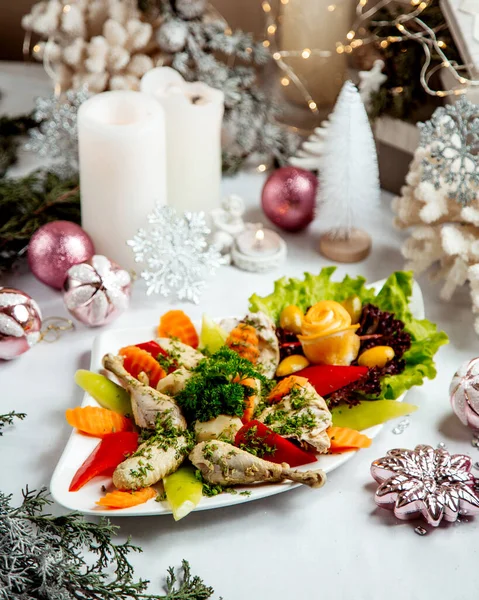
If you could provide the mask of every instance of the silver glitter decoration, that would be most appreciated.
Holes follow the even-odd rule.
[[[431,526],[437,527],[442,520],[455,522],[460,514],[479,514],[479,496],[475,489],[476,479],[471,473],[471,458],[462,454],[451,455],[445,449],[436,449],[426,445],[417,445],[415,450],[401,449],[390,450],[386,456],[373,462],[371,466],[371,473],[374,479],[381,484],[376,491],[375,500],[378,506],[394,510],[396,518],[407,519],[422,515]]]
[[[69,90],[60,98],[53,95],[47,98],[37,97],[33,117],[41,125],[36,129],[32,129],[29,133],[30,138],[24,148],[37,153],[42,157],[51,159],[55,163],[48,168],[63,177],[69,177],[78,171],[78,150],[77,113],[80,105],[90,96],[85,87],[79,90]]]
[[[437,448],[439,449],[443,449],[445,450],[447,448],[445,443],[444,442],[440,442],[437,444]]]
[[[127,242],[135,254],[135,261],[147,265],[141,274],[147,285],[147,294],[158,293],[164,296],[175,294],[180,300],[184,299],[196,303],[206,285],[205,276],[209,273],[213,273],[222,263],[221,255],[215,246],[208,246],[207,235],[211,232],[206,225],[204,214],[187,212],[181,215],[172,208],[158,205],[148,217],[148,221],[151,226],[147,229],[140,229],[133,239]]]
[[[467,205],[476,198],[477,191],[476,187],[479,183],[479,162],[477,154],[479,150],[479,106],[472,104],[464,96],[457,103],[436,109],[431,119],[425,123],[418,124],[420,131],[420,146],[430,149],[432,160],[424,158],[422,162],[423,168],[422,180],[431,182],[437,190],[446,184],[449,188],[449,197],[463,205]]]
[[[72,315],[89,326],[99,326],[111,321],[128,308],[131,288],[131,275],[103,255],[94,255],[90,261],[73,266],[68,270],[64,286],[65,293],[64,298],[65,305]]]
[[[419,526],[414,529],[414,531],[415,533],[421,536],[425,536],[428,532],[427,531],[424,527],[420,526]]]
[[[392,433],[396,435],[400,435],[401,434],[409,427],[411,422],[409,418],[405,418],[399,422],[392,430]]]

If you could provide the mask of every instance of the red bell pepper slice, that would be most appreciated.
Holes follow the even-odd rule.
[[[152,355],[156,359],[160,354],[166,357],[169,355],[167,353],[156,341],[152,340],[147,342],[136,344],[135,346],[146,351]]]
[[[313,365],[295,373],[296,376],[304,377],[308,379],[311,384],[320,396],[325,396],[334,392],[358,380],[368,372],[368,367],[362,366],[346,366],[324,365]]]
[[[112,475],[116,467],[124,460],[126,456],[136,451],[138,447],[138,434],[135,432],[127,431],[125,432],[118,432],[109,434],[104,437],[76,472],[71,482],[69,489],[72,492],[77,491],[93,478],[98,475]]]
[[[264,450],[265,446],[274,449],[272,452],[266,452],[261,454],[261,458],[268,461],[276,463],[286,463],[293,467],[311,463],[317,461],[316,456],[312,453],[303,450],[285,438],[276,433],[262,423],[256,420],[252,420],[243,426],[237,433],[235,437],[235,445],[238,447],[260,449]]]

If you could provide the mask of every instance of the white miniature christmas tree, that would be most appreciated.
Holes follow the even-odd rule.
[[[320,127],[315,128],[313,132],[306,141],[304,141],[294,156],[289,158],[289,164],[304,169],[314,171],[319,171],[320,159],[324,147],[325,139],[328,134],[329,121],[326,120],[322,122]]]
[[[319,216],[320,222],[326,226],[328,232],[322,236],[320,242],[320,251],[329,258],[341,262],[355,262],[363,259],[370,252],[371,240],[367,233],[357,228],[358,224],[365,223],[378,204],[380,189],[376,149],[373,136],[366,111],[357,89],[352,82],[347,81],[342,89],[330,118],[326,136],[322,140],[321,154],[319,158],[320,178],[320,195]]]

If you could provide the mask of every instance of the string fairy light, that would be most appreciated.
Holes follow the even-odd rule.
[[[390,20],[373,20],[379,10],[392,4],[393,0],[380,0],[371,7],[366,9],[369,0],[359,0],[356,6],[356,19],[350,30],[346,33],[345,40],[338,40],[335,45],[336,54],[351,54],[354,49],[374,42],[384,49],[395,43],[400,43],[406,40],[414,40],[421,44],[425,55],[425,60],[420,73],[420,81],[423,88],[430,95],[440,97],[465,94],[468,86],[475,87],[479,86],[479,81],[464,76],[460,72],[467,69],[467,65],[461,65],[449,60],[443,50],[447,48],[447,44],[442,40],[438,40],[436,34],[440,28],[432,29],[419,16],[430,6],[433,0],[410,0],[411,11]],[[305,48],[292,50],[281,50],[276,38],[279,19],[269,2],[264,0],[262,6],[266,19],[266,33],[263,45],[271,50],[273,58],[283,73],[279,81],[284,86],[293,83],[302,95],[312,113],[318,114],[318,106],[302,79],[284,59],[300,57],[306,61],[312,57],[329,58],[333,53],[329,50]],[[429,82],[432,76],[440,69],[447,69],[456,81],[466,88],[452,88],[445,90],[435,90],[430,87]],[[366,36],[367,30],[365,25],[370,22],[375,28],[396,27],[398,35],[381,36],[376,33]],[[432,49],[440,56],[441,64],[431,67]],[[326,7],[329,12],[334,12],[338,6],[332,3]],[[394,88],[393,93],[402,93],[403,89]],[[290,0],[280,0],[281,4],[286,5]]]

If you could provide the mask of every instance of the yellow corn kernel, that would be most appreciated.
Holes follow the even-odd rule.
[[[301,333],[301,328],[302,320],[304,315],[300,308],[294,305],[289,305],[282,310],[280,317],[280,326],[284,329],[293,333],[297,334]]]
[[[343,307],[347,310],[351,318],[351,323],[356,324],[359,322],[362,310],[362,300],[356,295],[354,295],[349,297],[341,303]]]
[[[365,351],[359,356],[358,361],[359,366],[365,366],[370,368],[375,367],[383,367],[390,361],[394,358],[395,354],[393,348],[386,346],[376,346]]]
[[[301,370],[305,368],[310,364],[308,360],[305,356],[299,355],[291,355],[282,360],[278,366],[276,373],[276,377],[282,377],[290,375]]]

